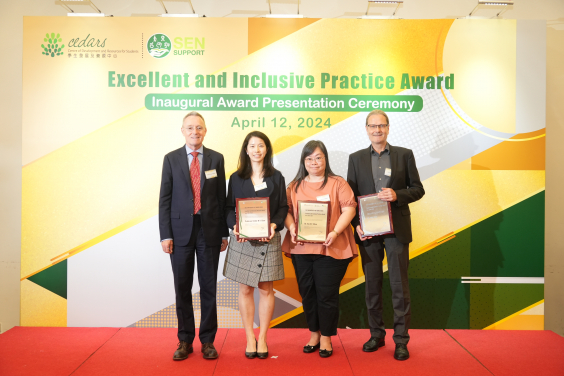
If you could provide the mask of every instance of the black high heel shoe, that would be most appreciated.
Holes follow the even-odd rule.
[[[320,349],[319,352],[319,356],[323,358],[327,358],[331,356],[333,352],[333,350]],[[331,349],[332,347],[332,342],[331,344]]]
[[[315,350],[320,348],[320,341],[318,344],[313,346],[309,345],[305,345],[303,348],[303,352],[306,353],[313,353]]]
[[[249,359],[254,359],[258,354],[256,350],[253,352],[249,352],[245,351],[245,356]],[[258,341],[257,343],[257,349],[258,347]]]
[[[257,344],[257,355],[259,359],[267,359],[269,354],[268,349],[268,345],[267,347],[267,351],[265,352],[258,352],[258,342]]]

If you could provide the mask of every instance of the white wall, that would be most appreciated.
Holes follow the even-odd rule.
[[[0,57],[0,237],[0,317],[1,333],[19,324],[20,304],[21,170],[22,60],[23,16],[64,16],[67,12],[52,0],[2,0],[0,4],[0,32],[4,47]],[[564,295],[560,289],[564,284],[564,245],[558,234],[561,230],[564,207],[564,196],[559,192],[564,184],[564,154],[559,150],[564,139],[564,12],[564,0],[517,0],[512,8],[503,13],[502,17],[508,19],[542,19],[547,21],[547,161],[546,195],[545,327],[564,336]],[[404,5],[397,11],[397,16],[408,19],[440,19],[466,16],[477,5],[477,0],[405,0]],[[254,17],[268,13],[268,1],[236,0],[192,0],[196,12],[207,17]],[[312,18],[355,18],[364,14],[367,7],[366,0],[301,0],[300,13]],[[107,15],[122,16],[152,16],[163,13],[161,6],[156,0],[94,0],[95,4]],[[273,13],[294,13],[297,9],[297,0],[271,0]],[[191,12],[188,3],[164,1],[170,13],[184,13]],[[390,15],[393,8],[386,6],[371,6],[370,14]],[[492,17],[499,8],[480,7],[474,15]],[[78,6],[76,12],[91,11],[86,7]]]

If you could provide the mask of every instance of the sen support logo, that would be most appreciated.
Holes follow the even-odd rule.
[[[151,35],[147,42],[147,49],[150,55],[156,58],[163,58],[167,56],[170,52],[172,48],[171,42],[169,38],[164,34],[159,33]]]
[[[64,48],[64,44],[58,44],[62,42],[62,38],[60,38],[60,34],[58,32],[55,36],[55,33],[46,33],[46,37],[44,38],[44,42],[46,42],[47,46],[44,44],[40,44],[43,50],[42,54],[53,57],[58,56],[63,54],[62,49]]]

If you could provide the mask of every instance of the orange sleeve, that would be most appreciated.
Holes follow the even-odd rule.
[[[295,218],[294,214],[293,197],[293,193],[294,184],[290,184],[286,189],[287,201],[289,207],[288,210],[288,214],[290,214]]]
[[[338,188],[337,186],[338,191],[340,207],[352,207],[356,208],[357,204],[354,195],[353,191],[349,185],[344,179],[340,178],[338,181]]]

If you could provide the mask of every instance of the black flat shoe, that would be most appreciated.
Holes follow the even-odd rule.
[[[269,354],[268,349],[268,345],[267,347],[267,351],[265,352],[258,352],[256,353],[259,359],[267,359]],[[257,351],[258,349],[258,343],[257,345]]]
[[[333,350],[329,350],[321,349],[319,351],[319,356],[323,358],[327,358],[331,356],[333,352]]]
[[[320,343],[317,343],[319,344],[313,346],[309,345],[304,346],[303,348],[303,352],[306,353],[312,353],[317,349],[319,349],[320,345]]]
[[[327,358],[331,356],[333,352],[332,343],[331,344],[331,350],[321,349],[320,348],[319,353],[320,357],[325,358]]]
[[[249,352],[245,351],[245,356],[249,359],[254,359],[258,355],[257,351],[251,352]],[[257,349],[258,347],[258,342],[257,344]]]

